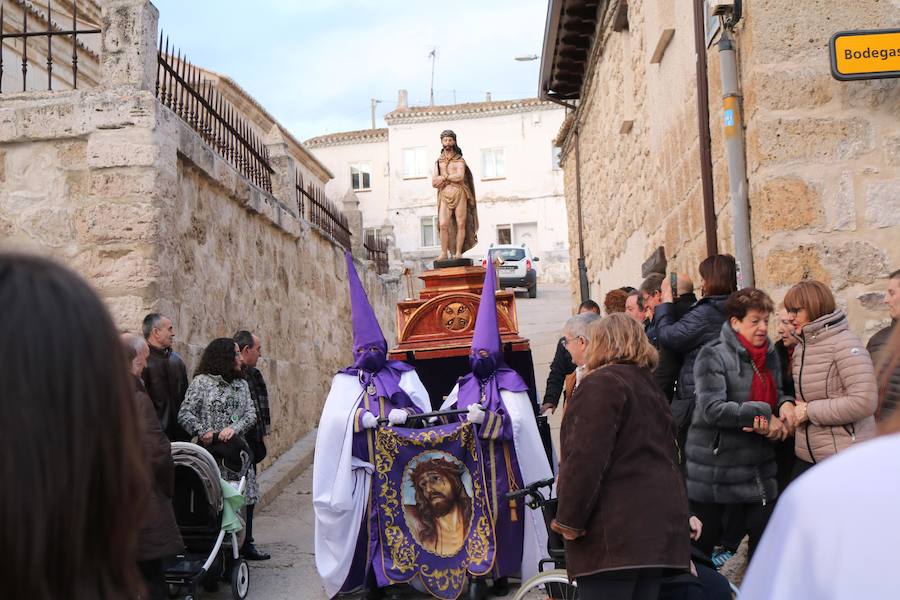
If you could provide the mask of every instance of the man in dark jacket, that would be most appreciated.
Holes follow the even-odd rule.
[[[122,334],[123,346],[132,369],[139,425],[141,430],[145,459],[150,477],[150,489],[145,520],[139,534],[137,549],[138,566],[147,587],[147,600],[164,600],[169,597],[164,575],[164,560],[181,552],[184,547],[172,506],[172,498],[174,491],[174,464],[169,440],[162,431],[155,409],[139,375],[143,371],[149,352],[148,344],[138,336],[130,334]]]
[[[654,377],[671,404],[674,397],[678,375],[682,365],[682,359],[679,354],[660,345],[657,325],[652,317],[655,313],[655,309],[662,301],[662,283],[665,277],[661,274],[653,273],[646,278],[639,289],[640,297],[643,305],[652,316],[645,325],[645,330],[651,342],[659,352],[659,363],[654,372]],[[688,275],[679,272],[676,276],[676,292],[673,296],[673,307],[675,320],[680,320],[697,301],[693,291],[693,283]]]
[[[879,390],[879,409],[876,415],[877,420],[882,421],[891,416],[897,409],[900,402],[900,362],[896,365],[890,373],[887,372],[890,366],[888,362],[891,356],[891,349],[889,345],[889,340],[896,330],[897,322],[900,317],[900,268],[890,274],[885,297],[885,303],[889,310],[889,314],[892,320],[891,324],[878,332],[869,340],[867,347],[875,367]]]
[[[558,341],[556,352],[550,367],[550,372],[547,379],[543,402],[541,406],[541,414],[553,413],[558,406],[561,395],[563,391],[566,377],[575,372],[576,366],[565,346],[565,337],[563,336]],[[595,301],[588,299],[581,303],[578,310],[578,314],[590,312],[600,315],[601,310]]]
[[[171,349],[175,334],[172,319],[158,313],[150,313],[143,319],[142,332],[150,350],[147,364],[142,373],[142,380],[151,399],[163,430],[171,441],[189,441],[191,438],[178,423],[177,416],[189,384],[185,363],[179,355]]]
[[[264,441],[271,423],[267,387],[261,372],[256,368],[262,351],[260,339],[249,331],[244,330],[236,332],[233,338],[239,348],[243,365],[244,375],[249,387],[257,415],[255,426],[248,431],[245,438],[253,454],[253,470],[264,459],[267,451]],[[241,550],[242,555],[249,560],[269,560],[270,554],[259,551],[254,544],[253,533],[253,519],[255,504],[248,504],[246,508],[246,532],[245,541]]]

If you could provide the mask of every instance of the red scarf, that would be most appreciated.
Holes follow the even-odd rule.
[[[775,387],[774,378],[766,366],[766,360],[768,349],[768,345],[759,346],[759,347],[753,345],[740,334],[736,332],[737,338],[741,344],[747,351],[755,368],[753,374],[749,400],[754,401],[767,402],[774,410],[777,399],[777,395]]]

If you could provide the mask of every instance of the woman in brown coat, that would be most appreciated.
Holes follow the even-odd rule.
[[[593,324],[587,364],[589,371],[575,392],[562,423],[557,517],[551,526],[566,539],[567,566],[570,578],[576,579],[581,599],[657,599],[663,569],[689,569],[688,504],[675,454],[675,425],[665,396],[655,383],[651,372],[658,356],[639,324],[623,313],[611,315]]]
[[[876,432],[874,416],[877,405],[877,386],[872,361],[864,345],[850,329],[844,312],[836,308],[833,294],[827,286],[817,281],[804,281],[793,286],[785,296],[784,305],[792,319],[800,344],[793,357],[793,378],[795,383],[796,405],[786,402],[779,407],[779,415],[796,428],[795,449],[797,459],[793,476],[798,476],[818,462],[848,448],[853,444],[874,437]]]

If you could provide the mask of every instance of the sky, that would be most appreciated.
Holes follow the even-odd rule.
[[[152,0],[160,11],[159,26],[193,63],[229,76],[263,105],[280,122],[299,140],[323,134],[371,127],[370,99],[378,99],[376,126],[384,127],[383,115],[396,108],[398,89],[408,89],[410,105],[428,105],[431,73],[430,51],[437,47],[434,78],[435,104],[482,101],[490,91],[494,100],[533,97],[537,94],[539,61],[519,62],[515,56],[540,55],[548,0],[256,0],[247,3],[234,0]]]

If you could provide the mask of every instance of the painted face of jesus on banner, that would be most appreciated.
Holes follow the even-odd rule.
[[[408,464],[404,474],[404,518],[414,539],[426,552],[445,557],[456,555],[465,543],[472,517],[472,494],[471,475],[462,463],[447,453],[435,451],[421,453]]]

